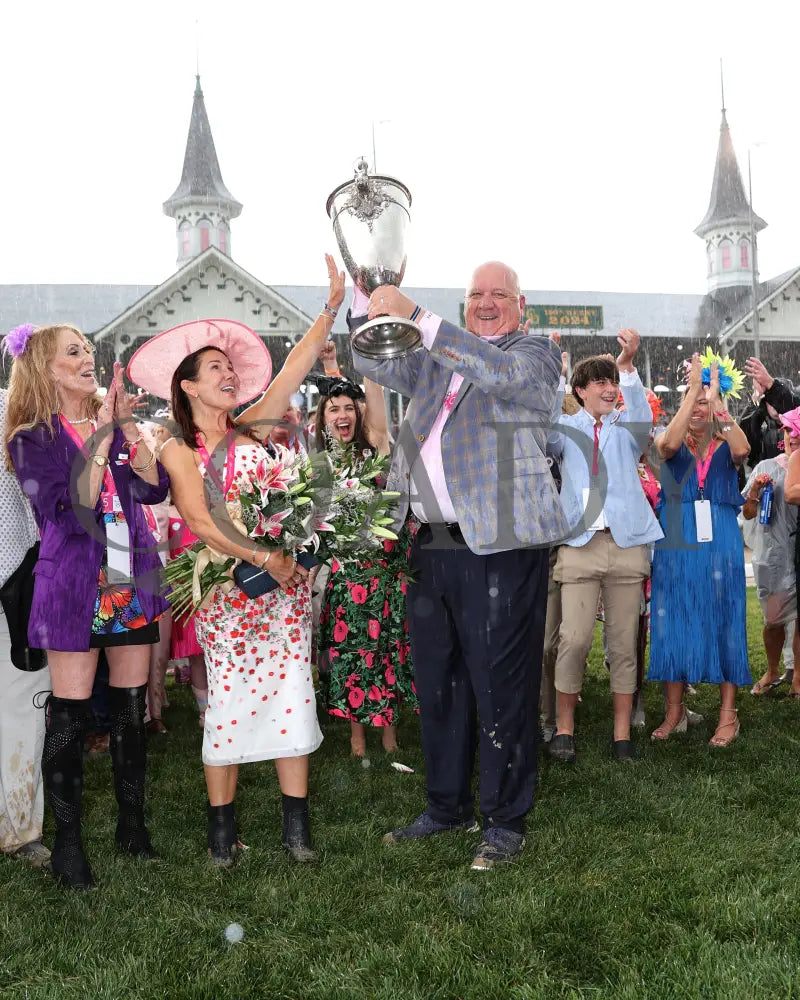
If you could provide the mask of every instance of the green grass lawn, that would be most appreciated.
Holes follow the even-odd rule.
[[[468,867],[478,836],[457,833],[414,845],[387,847],[380,843],[384,831],[415,816],[424,805],[424,774],[416,721],[404,719],[400,759],[416,769],[413,775],[391,769],[373,733],[370,767],[349,758],[348,727],[333,719],[323,723],[327,740],[312,760],[312,831],[323,862],[311,870],[290,865],[280,850],[280,795],[271,764],[243,766],[238,808],[240,833],[251,848],[233,873],[212,872],[205,859],[204,786],[200,755],[201,733],[186,689],[171,689],[170,734],[151,744],[149,811],[153,838],[164,859],[148,864],[115,857],[112,847],[115,813],[108,758],[89,760],[85,838],[100,888],[89,894],[64,893],[43,875],[7,858],[0,860],[0,996],[5,1000],[147,997],[235,1000],[242,998],[553,998],[723,998],[750,1000],[800,997],[797,735],[800,704],[782,696],[740,697],[742,737],[728,750],[710,750],[718,693],[703,689],[691,706],[707,715],[707,724],[665,745],[651,745],[648,734],[661,718],[659,689],[647,691],[648,729],[639,741],[644,757],[637,766],[616,766],[609,758],[610,696],[597,641],[579,719],[579,764],[574,768],[552,765],[542,756],[537,804],[529,820],[528,845],[519,865],[492,872],[471,872]],[[750,659],[755,678],[764,669],[760,612],[750,591]],[[223,931],[233,921],[245,928],[243,943],[227,945]]]

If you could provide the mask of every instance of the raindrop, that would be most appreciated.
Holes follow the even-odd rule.
[[[490,587],[488,593],[491,598],[497,598],[499,595],[499,589],[495,586]]]
[[[369,759],[365,757],[365,758],[362,759],[361,764],[362,768],[366,770],[370,768],[371,767],[371,763]]]

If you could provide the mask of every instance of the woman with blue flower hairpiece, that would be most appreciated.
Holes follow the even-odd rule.
[[[665,536],[655,547],[652,577],[651,622],[651,656],[648,679],[666,682],[667,708],[665,721],[652,733],[653,740],[666,740],[673,734],[687,731],[687,714],[683,699],[685,684],[712,683],[720,685],[721,703],[719,723],[709,745],[727,747],[739,736],[739,724],[735,704],[736,688],[751,685],[746,636],[746,592],[743,544],[736,518],[744,500],[738,490],[738,469],[749,453],[747,438],[728,413],[723,400],[728,396],[738,397],[743,377],[728,358],[722,359],[709,350],[701,357],[695,354],[688,366],[688,385],[681,406],[654,446],[662,460],[659,516]]]

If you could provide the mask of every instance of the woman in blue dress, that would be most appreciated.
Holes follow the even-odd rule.
[[[710,354],[706,357],[692,356],[688,387],[678,412],[654,444],[663,462],[660,475],[662,490],[658,512],[665,538],[656,544],[652,572],[651,625],[651,655],[648,679],[666,682],[666,720],[651,734],[654,740],[667,740],[672,733],[686,731],[687,714],[683,699],[685,684],[711,683],[720,685],[721,703],[719,723],[710,744],[715,747],[729,746],[740,734],[735,701],[737,687],[751,685],[746,638],[746,590],[743,544],[736,517],[744,501],[738,490],[738,469],[749,452],[748,440],[727,412],[721,397],[737,389],[742,377],[728,361],[713,361]]]

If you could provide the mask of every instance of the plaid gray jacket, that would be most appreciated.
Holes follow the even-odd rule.
[[[400,492],[397,527],[405,521],[412,499],[422,503],[432,522],[443,521],[421,461],[414,468],[414,480],[419,496],[410,497],[409,474],[442,406],[453,371],[465,377],[442,432],[442,457],[447,486],[465,540],[472,552],[483,554],[531,546],[547,546],[566,535],[569,529],[545,455],[545,444],[561,368],[560,349],[548,339],[516,332],[493,344],[443,321],[432,346],[393,360],[372,361],[353,352],[354,364],[359,372],[411,399],[395,446],[387,489]]]

